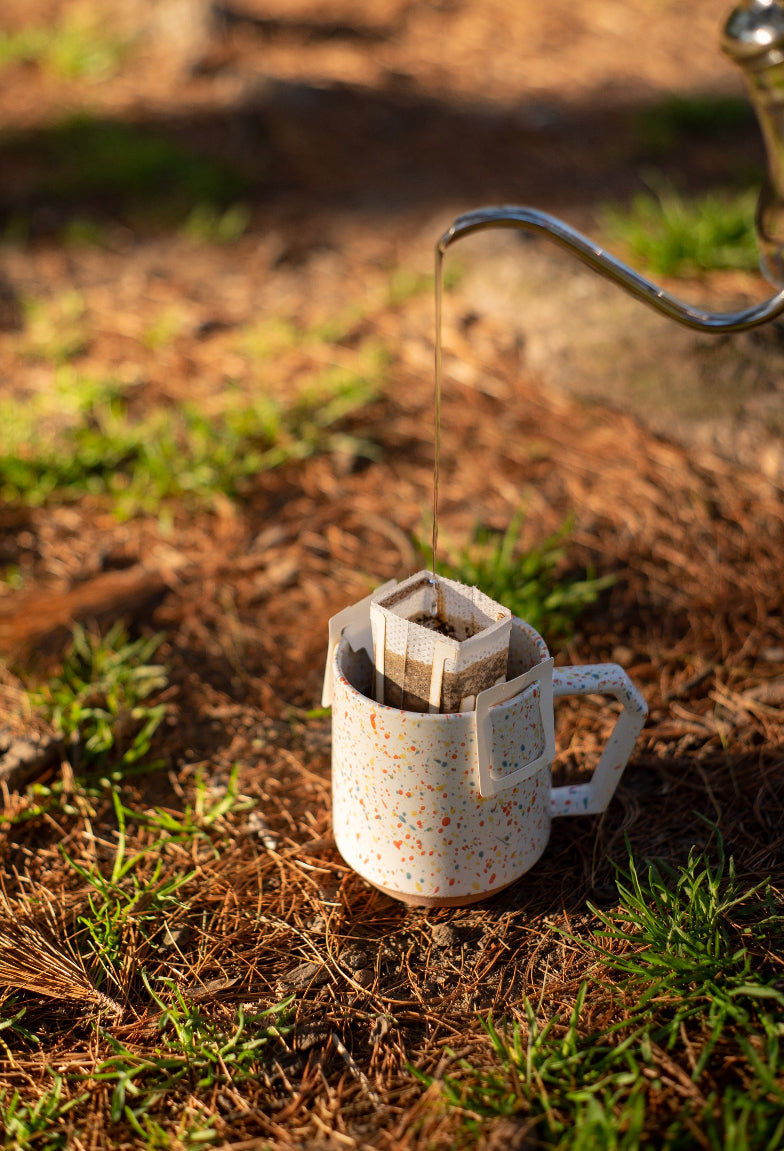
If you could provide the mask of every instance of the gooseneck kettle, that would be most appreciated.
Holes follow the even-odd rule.
[[[751,100],[757,115],[767,155],[767,177],[759,198],[755,221],[763,275],[780,290],[764,302],[736,312],[713,313],[686,304],[666,292],[559,219],[531,207],[517,206],[490,207],[472,211],[458,217],[437,243],[437,261],[454,241],[471,233],[491,227],[512,227],[546,236],[635,297],[678,322],[699,331],[726,333],[751,329],[784,313],[784,0],[746,0],[731,12],[724,29],[720,46],[743,69]]]

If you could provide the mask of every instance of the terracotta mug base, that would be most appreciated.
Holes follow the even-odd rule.
[[[428,896],[404,893],[383,886],[368,880],[371,885],[384,894],[397,901],[407,905],[428,908],[436,908],[463,907],[478,903],[489,899],[513,886],[521,876],[517,876],[514,880],[485,892],[452,897]]]

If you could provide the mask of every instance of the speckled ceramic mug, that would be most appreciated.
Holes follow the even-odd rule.
[[[601,813],[610,801],[647,715],[646,702],[622,668],[613,664],[555,668],[543,639],[529,624],[513,619],[507,681],[478,694],[475,711],[445,714],[404,711],[377,703],[371,696],[373,672],[369,623],[365,626],[363,605],[357,605],[333,621],[323,701],[333,706],[332,759],[333,825],[337,847],[346,862],[371,883],[396,899],[429,907],[470,904],[505,888],[530,869],[546,848],[554,816]],[[554,750],[553,697],[601,693],[615,697],[623,707],[589,783],[552,788],[551,766]]]

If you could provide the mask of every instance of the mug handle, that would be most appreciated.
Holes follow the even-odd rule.
[[[646,701],[623,669],[617,663],[553,668],[553,698],[578,695],[601,694],[614,696],[623,707],[591,778],[587,784],[557,787],[551,790],[551,817],[602,813],[608,806],[645,721],[648,710]]]

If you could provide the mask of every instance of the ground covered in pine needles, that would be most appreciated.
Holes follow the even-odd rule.
[[[4,810],[0,831],[0,1105],[7,1147],[158,1147],[725,1146],[774,1147],[784,1111],[777,1047],[782,1008],[781,931],[784,679],[784,517],[776,475],[653,430],[637,415],[542,388],[518,332],[462,296],[457,253],[446,311],[441,520],[444,556],[458,557],[477,525],[502,534],[521,509],[520,556],[560,539],[548,583],[608,577],[574,621],[540,620],[559,663],[621,662],[646,696],[651,714],[611,806],[602,817],[556,822],[545,857],[505,893],[469,909],[410,909],[378,893],[343,864],[330,834],[330,717],[319,708],[328,618],[388,578],[402,578],[427,562],[433,463],[432,244],[456,213],[490,199],[529,200],[588,224],[599,193],[625,196],[633,186],[631,107],[674,85],[679,72],[664,24],[647,75],[599,32],[619,6],[576,31],[556,4],[549,34],[573,28],[557,97],[544,70],[525,82],[514,69],[512,29],[528,5],[385,5],[373,12],[304,3],[295,15],[232,5],[158,57],[148,45],[73,75],[33,46],[0,73],[5,120],[1,320],[0,739]],[[611,726],[609,709],[565,701],[557,707],[558,779],[586,777]],[[683,180],[724,179],[726,150],[690,151]],[[11,30],[66,19],[71,5],[22,5]],[[653,906],[667,936],[657,944],[641,906]],[[712,83],[710,48],[692,83]],[[454,44],[455,68],[441,64],[444,41]]]

